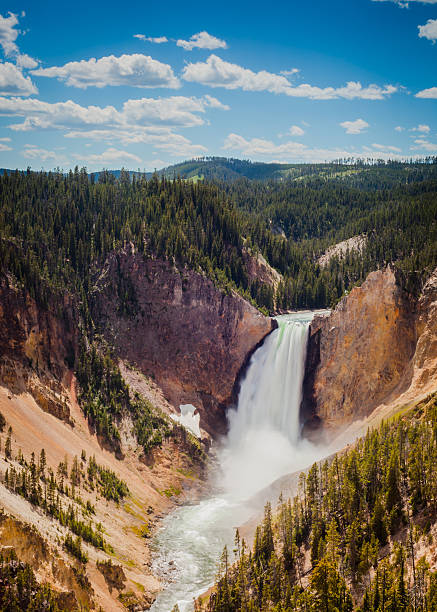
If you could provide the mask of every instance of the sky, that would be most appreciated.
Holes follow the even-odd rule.
[[[0,167],[42,169],[85,167],[90,171],[122,168],[152,170],[195,157],[216,155],[261,161],[318,162],[347,157],[398,159],[437,155],[437,0],[289,0],[265,2],[240,0],[214,2],[130,2],[123,6],[113,0],[88,2],[77,0],[74,5],[46,0],[42,2],[3,2],[0,11]]]

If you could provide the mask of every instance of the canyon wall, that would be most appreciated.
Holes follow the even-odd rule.
[[[418,302],[417,313],[416,331],[418,338],[416,349],[411,365],[411,369],[408,373],[411,379],[410,390],[418,389],[430,392],[436,388],[437,374],[437,268],[426,283]]]
[[[77,330],[74,300],[67,294],[46,307],[37,304],[28,291],[14,286],[8,276],[0,276],[0,379],[13,393],[30,392],[41,408],[64,420],[69,421],[69,410],[65,395],[65,388],[62,382],[69,370],[73,368],[77,346]]]
[[[398,273],[391,267],[371,273],[361,287],[354,288],[348,296],[342,299],[329,317],[314,317],[310,330],[304,388],[303,417],[308,427],[315,426],[322,420],[325,426],[338,426],[369,415],[378,405],[399,396],[411,385],[414,368],[421,369],[425,363],[430,367],[429,356],[433,355],[435,372],[436,347],[435,328],[435,310],[433,317],[430,309],[436,298],[436,276],[425,288],[421,298],[417,301],[404,289]]]
[[[232,292],[225,295],[204,275],[187,269],[179,270],[169,262],[144,257],[130,246],[123,251],[111,254],[95,279],[92,295],[92,311],[99,330],[116,350],[120,357],[134,365],[146,375],[153,378],[162,389],[166,397],[175,407],[187,403],[193,404],[201,413],[201,427],[213,434],[222,433],[226,430],[225,407],[235,399],[235,382],[253,350],[274,327],[276,323],[263,315],[238,295]]]

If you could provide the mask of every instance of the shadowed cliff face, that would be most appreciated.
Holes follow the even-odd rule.
[[[67,295],[55,307],[41,308],[29,295],[26,290],[19,289],[11,285],[7,277],[0,278],[0,378],[12,392],[29,391],[42,409],[66,421],[70,418],[68,405],[65,400],[65,389],[62,382],[68,371],[73,368],[77,346],[77,330],[73,299]]]
[[[412,362],[410,375],[412,388],[422,389],[432,391],[437,385],[437,268],[426,283],[418,302],[416,331],[418,338],[416,349]]]
[[[314,425],[321,419],[325,425],[342,425],[369,414],[381,403],[388,400],[393,392],[400,394],[409,384],[406,375],[416,348],[416,305],[409,294],[400,287],[393,269],[389,268],[371,273],[361,287],[353,289],[349,295],[343,299],[328,318],[315,317],[311,325],[304,390],[303,416],[309,426]]]
[[[0,358],[7,357],[28,364],[35,369],[49,371],[60,380],[68,367],[73,368],[77,342],[77,333],[74,312],[73,300],[66,295],[55,313],[55,308],[43,308],[38,306],[25,290],[18,289],[11,285],[6,277],[2,276],[0,280]]]
[[[123,359],[135,365],[144,373],[154,378],[170,402],[177,407],[181,404],[190,403],[200,410],[201,426],[212,434],[223,433],[226,427],[224,408],[232,401],[234,384],[250,353],[273,328],[274,323],[236,294],[225,295],[206,277],[190,270],[179,271],[166,261],[147,259],[130,248],[123,252],[109,256],[103,269],[96,279],[93,294],[93,315],[101,331]]]

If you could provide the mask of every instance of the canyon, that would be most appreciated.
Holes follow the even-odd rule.
[[[205,459],[193,453],[193,441],[187,440],[185,434],[172,438],[145,455],[133,436],[129,414],[120,416],[122,459],[105,447],[79,408],[74,366],[78,351],[77,302],[68,294],[48,305],[38,304],[24,288],[17,287],[6,275],[0,282],[0,411],[11,428],[14,452],[20,449],[26,458],[45,447],[48,464],[54,471],[67,455],[69,463],[83,452],[122,477],[130,491],[128,498],[118,504],[97,497],[91,490],[81,489],[81,496],[95,505],[95,520],[103,524],[114,553],[99,551],[85,544],[89,557],[87,572],[90,587],[85,594],[67,568],[72,561],[59,544],[66,531],[23,499],[18,499],[0,482],[0,497],[5,514],[0,525],[0,545],[35,552],[26,557],[40,580],[49,580],[73,609],[78,601],[108,610],[134,609],[148,608],[161,587],[152,570],[149,538],[168,511],[189,500],[199,499],[204,492]],[[227,430],[226,412],[235,402],[251,356],[277,326],[276,321],[264,315],[236,293],[221,290],[201,273],[137,253],[131,244],[122,250],[111,253],[94,275],[90,294],[91,314],[97,332],[117,357],[122,375],[131,387],[166,415],[178,414],[180,404],[192,404],[198,411],[203,434],[202,453]],[[437,270],[432,274],[417,297],[406,289],[405,279],[390,266],[371,273],[360,287],[353,288],[326,317],[315,316],[310,326],[306,357],[301,418],[310,437],[339,430],[358,419],[364,420],[384,405],[394,410],[435,390],[437,383]],[[99,563],[110,558],[123,578],[115,589],[99,569]],[[42,562],[41,550],[56,561],[58,569]],[[1,458],[0,469],[3,475],[13,461]],[[4,448],[6,429],[1,437]]]

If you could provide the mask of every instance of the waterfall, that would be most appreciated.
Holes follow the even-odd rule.
[[[301,453],[308,445],[300,439],[300,410],[308,334],[312,313],[300,313],[278,317],[278,328],[269,335],[263,344],[252,356],[245,377],[242,382],[236,409],[228,411],[229,432],[220,456],[225,489],[242,499],[254,493],[284,474],[300,468],[306,453]]]
[[[231,445],[239,442],[247,431],[252,429],[269,428],[280,431],[287,437],[292,444],[296,444],[300,435],[299,412],[302,396],[302,386],[305,363],[309,321],[295,318],[281,317],[278,321],[278,328],[272,332],[265,342],[253,356],[245,378],[241,386],[237,410],[229,413],[230,426],[228,441]]]
[[[309,324],[314,314],[306,312],[278,317],[278,328],[272,332],[252,356],[242,383],[236,408],[229,411],[229,431],[218,453],[219,467],[214,479],[215,493],[195,505],[179,508],[166,518],[162,529],[155,539],[156,554],[153,563],[154,571],[170,581],[151,608],[155,612],[169,612],[177,602],[181,612],[191,612],[194,608],[193,599],[205,592],[214,581],[217,570],[217,561],[225,544],[232,548],[234,529],[254,515],[252,496],[281,476],[306,467],[319,457],[316,447],[300,437],[299,417]]]

